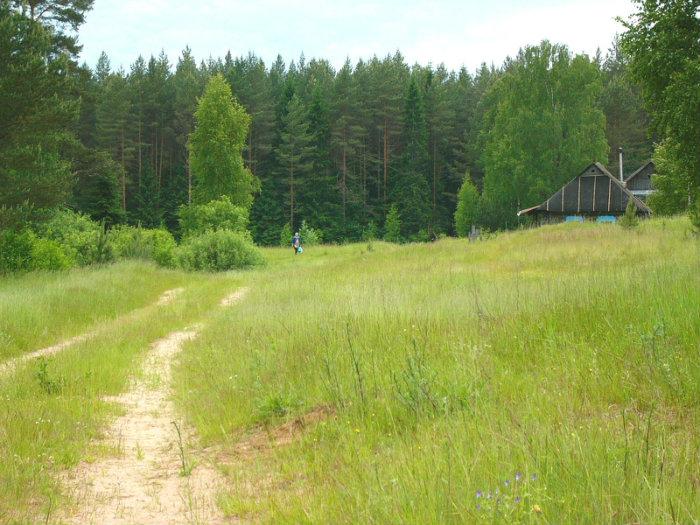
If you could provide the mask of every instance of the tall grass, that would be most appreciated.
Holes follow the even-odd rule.
[[[75,269],[68,272],[41,273],[37,272],[19,276],[0,278],[0,361],[24,352],[38,349],[83,332],[98,323],[115,318],[124,313],[153,302],[164,290],[183,285],[187,278],[184,274],[160,270],[154,266],[131,262],[125,262],[106,267],[98,267]]]
[[[700,516],[700,258],[698,242],[688,236],[686,220],[651,221],[630,232],[613,225],[568,224],[500,235],[489,241],[470,244],[457,240],[400,247],[385,244],[321,247],[293,259],[288,251],[269,250],[270,269],[247,275],[250,292],[240,307],[218,313],[201,338],[188,344],[176,373],[178,401],[207,441],[231,451],[230,493],[221,500],[228,513],[263,521],[298,523],[382,523],[533,522],[541,520],[554,523],[691,522]],[[335,415],[305,429],[301,438],[289,445],[241,455],[236,445],[256,426],[272,427],[321,406],[330,406]]]

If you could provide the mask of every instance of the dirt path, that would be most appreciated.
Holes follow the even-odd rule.
[[[50,356],[97,336],[102,331],[103,327],[85,333],[71,338],[51,346],[24,354],[20,356],[10,359],[0,364],[0,376],[15,369],[20,365],[37,358]],[[154,304],[160,307],[170,304],[178,295],[184,291],[183,287],[165,291]],[[113,320],[109,321],[107,325],[117,322],[122,322],[126,319],[132,317],[138,312],[153,305],[150,305],[130,312]]]
[[[184,331],[176,332],[153,344],[145,360],[143,373],[128,392],[112,400],[123,404],[125,414],[115,420],[97,447],[115,450],[118,455],[79,465],[66,476],[65,483],[77,506],[57,518],[60,523],[87,524],[178,524],[191,523],[214,524],[227,523],[216,504],[216,497],[223,482],[222,476],[198,450],[195,433],[177,419],[176,411],[170,399],[171,379],[171,363],[185,341],[195,338],[201,327],[194,327]],[[241,299],[247,290],[242,289],[226,298],[228,307]],[[184,476],[182,459],[183,453],[185,459]]]
[[[153,345],[146,359],[142,379],[127,393],[114,399],[123,405],[126,413],[115,420],[107,432],[107,436],[98,446],[115,450],[119,455],[83,464],[69,474],[66,482],[79,508],[69,515],[62,517],[61,522],[81,524],[210,523],[224,523],[216,508],[215,496],[220,482],[218,472],[191,454],[192,432],[177,421],[173,405],[169,399],[171,378],[170,363],[185,341],[196,337],[197,327],[189,330],[174,333]],[[186,468],[192,470],[189,476],[183,476],[178,434],[175,422],[179,426],[182,437]]]

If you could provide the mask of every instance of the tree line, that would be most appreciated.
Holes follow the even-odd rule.
[[[197,195],[197,163],[217,161],[190,157],[198,101],[212,77],[223,77],[249,119],[247,135],[241,137],[244,161],[255,194],[249,226],[257,243],[276,244],[284,227],[296,229],[304,222],[322,231],[327,242],[351,241],[383,229],[390,210],[398,217],[402,239],[426,239],[455,232],[454,217],[462,185],[472,185],[476,192],[469,218],[493,230],[518,226],[517,209],[540,202],[594,159],[616,168],[618,146],[626,149],[625,172],[630,172],[652,156],[654,140],[665,139],[666,130],[654,125],[655,107],[642,100],[648,89],[633,57],[641,53],[630,36],[614,41],[605,56],[574,54],[565,46],[547,42],[525,47],[498,67],[483,65],[476,71],[450,71],[443,65],[409,65],[400,53],[346,63],[337,70],[326,60],[300,58],[287,64],[279,57],[269,65],[254,54],[197,61],[187,47],[173,65],[166,55],[136,59],[127,70],[113,68],[104,52],[94,68],[78,64],[76,32],[92,0],[58,0],[0,1],[0,95],[2,103],[0,142],[0,220],[6,224],[56,205],[66,205],[108,224],[127,223],[150,227],[165,226],[177,234],[179,209]],[[676,143],[663,141],[667,152]]]

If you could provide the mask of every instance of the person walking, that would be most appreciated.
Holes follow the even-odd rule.
[[[292,247],[293,245],[295,255],[302,253],[303,251],[301,244],[302,242],[299,232],[296,232],[293,237],[292,240]]]

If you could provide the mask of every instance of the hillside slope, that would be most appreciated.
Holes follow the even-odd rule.
[[[636,231],[594,224],[562,225],[505,234],[476,244],[450,238],[434,244],[399,246],[382,244],[308,249],[302,257],[292,258],[288,250],[268,252],[272,267],[248,277],[249,295],[239,309],[220,313],[197,341],[188,344],[175,374],[178,403],[227,467],[230,490],[222,502],[228,514],[257,521],[331,523],[450,523],[489,520],[607,523],[692,521],[700,516],[700,251],[683,220],[646,222]]]

